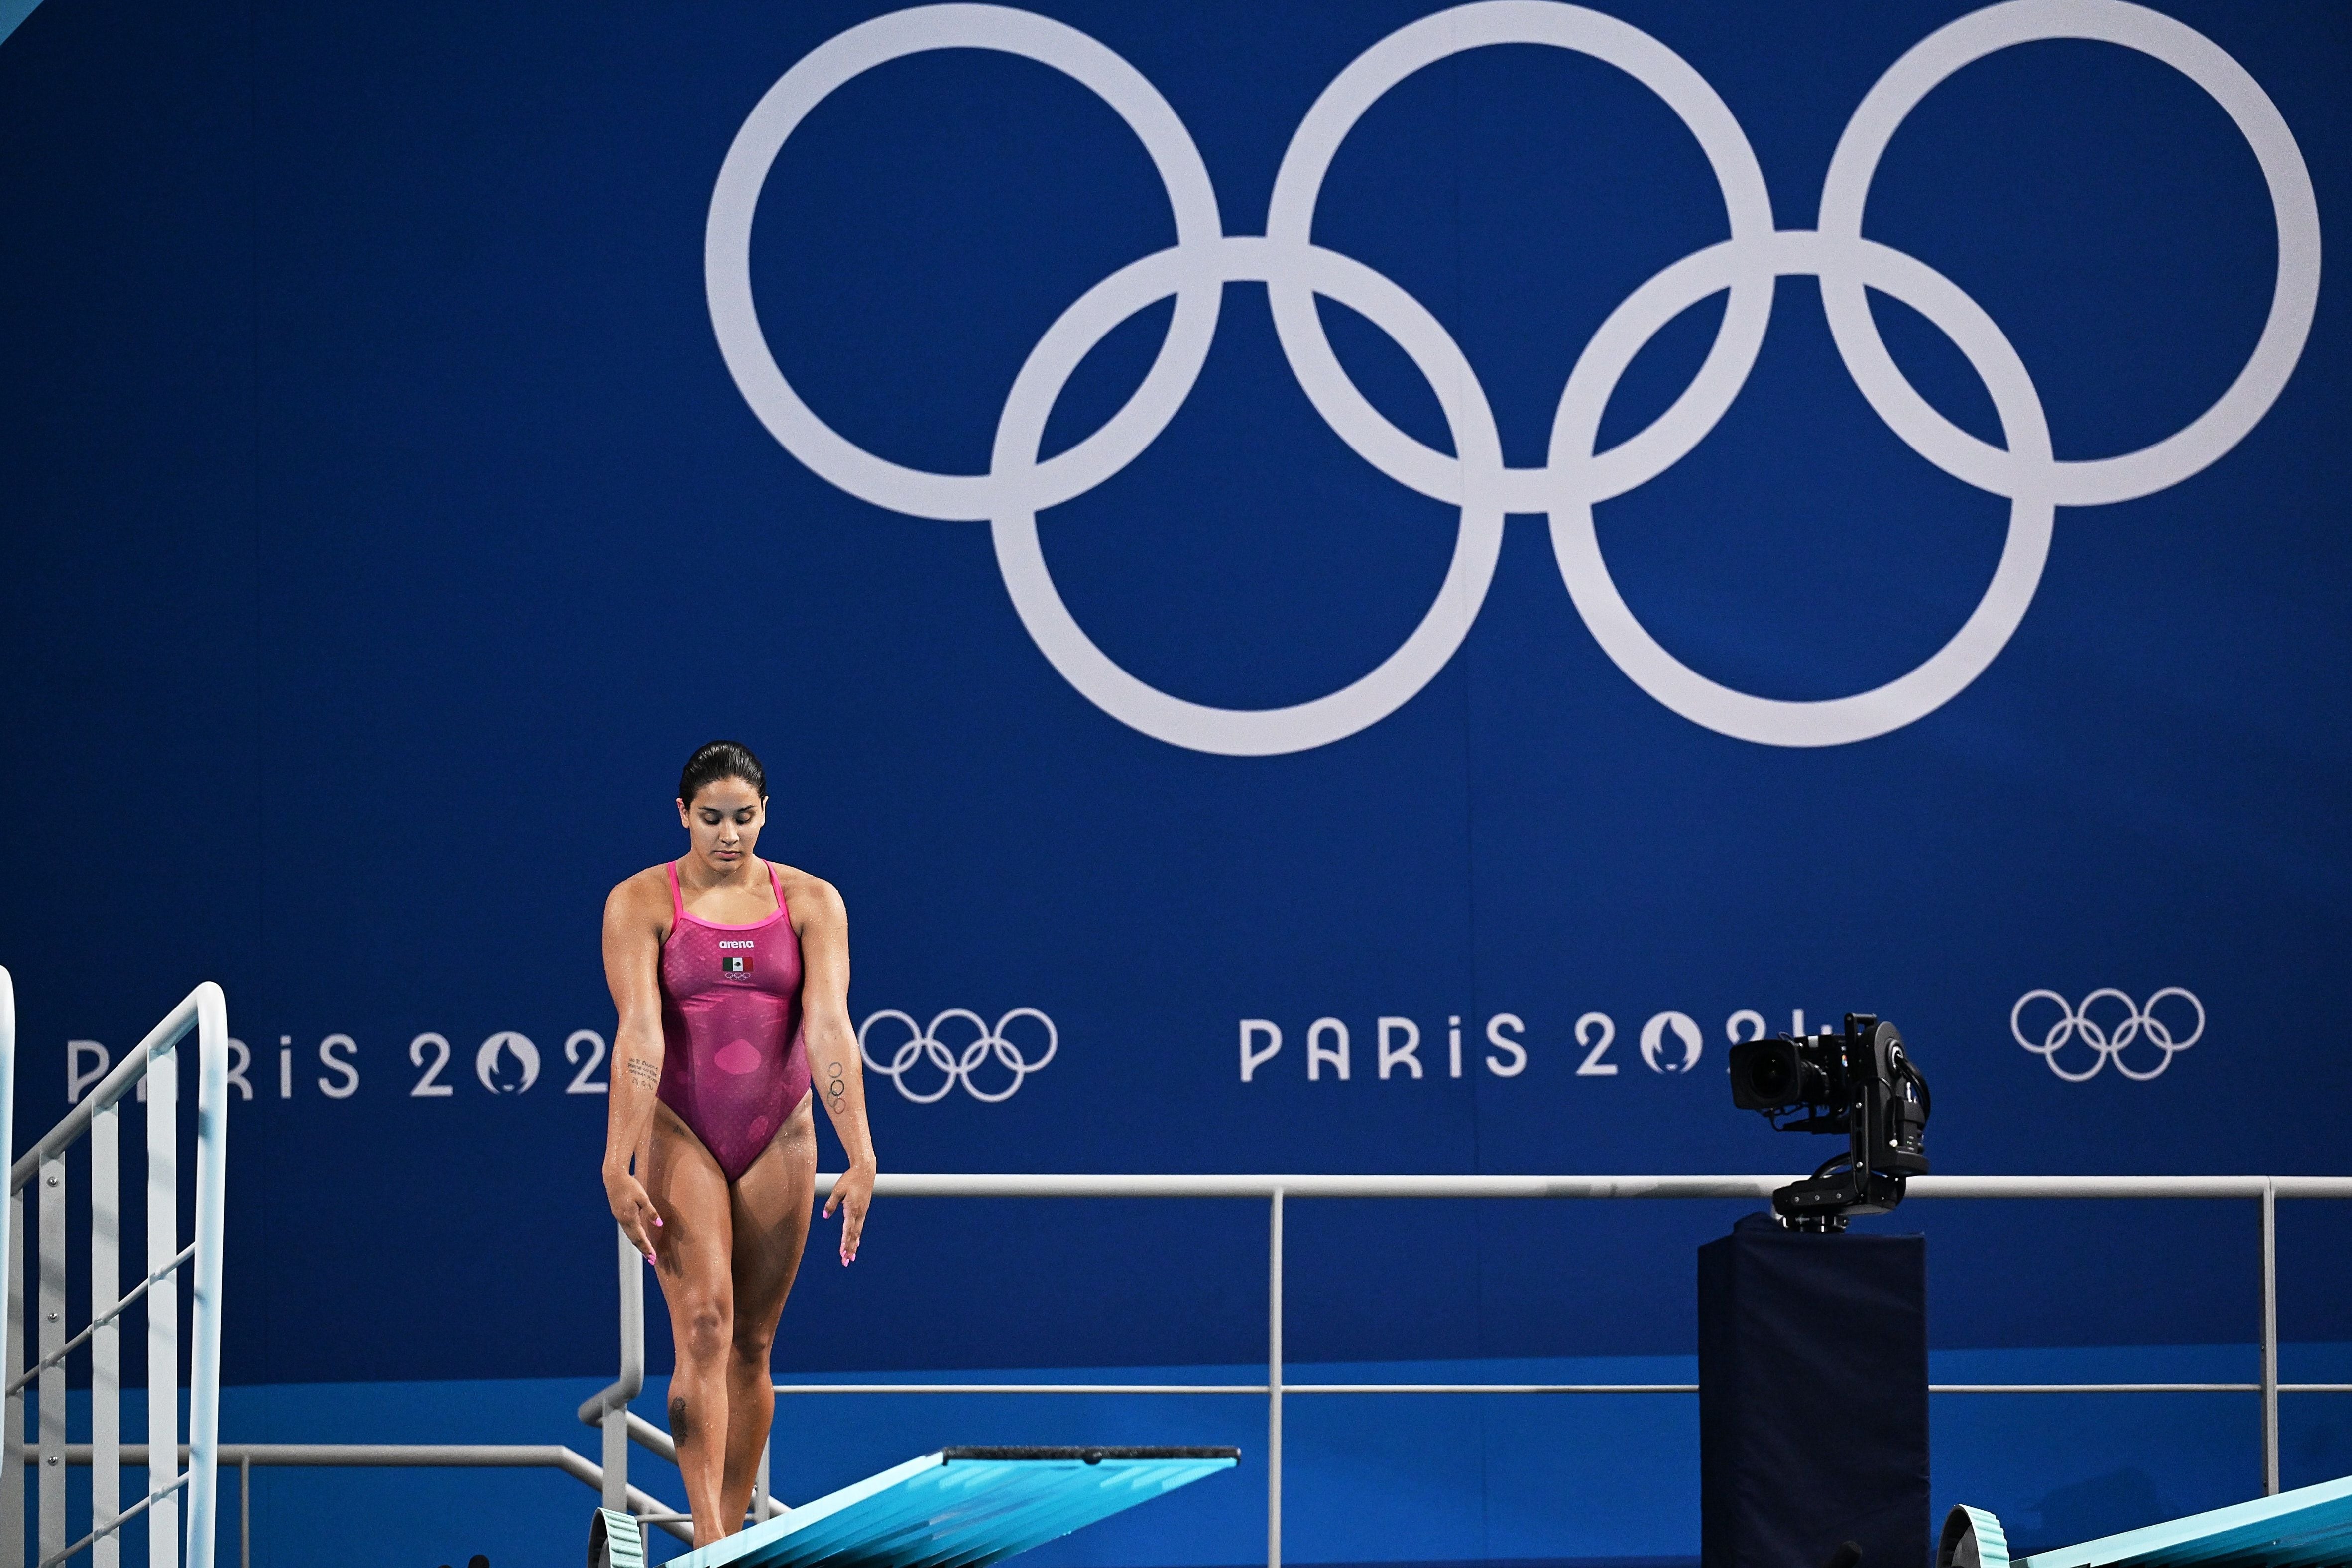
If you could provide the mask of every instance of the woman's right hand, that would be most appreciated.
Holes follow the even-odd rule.
[[[662,1226],[661,1217],[641,1183],[631,1173],[608,1170],[604,1176],[612,1213],[632,1245],[651,1263],[656,1262],[655,1229]]]

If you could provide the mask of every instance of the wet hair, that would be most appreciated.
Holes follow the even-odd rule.
[[[767,794],[764,768],[749,747],[732,740],[714,740],[698,747],[686,763],[680,777],[677,799],[690,805],[701,789],[723,779],[737,779],[748,783],[763,800]]]

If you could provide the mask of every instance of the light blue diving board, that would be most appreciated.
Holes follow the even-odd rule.
[[[2311,1568],[2352,1563],[2352,1476],[2065,1547],[2047,1550],[2016,1561],[2015,1568]],[[2011,1568],[2003,1533],[1997,1520],[1980,1511],[1956,1509],[1946,1524],[1937,1568]]]
[[[39,4],[39,0],[0,0],[0,41],[5,41]]]
[[[1239,1450],[1232,1448],[948,1448],[907,1462],[673,1561],[674,1568],[982,1568],[1237,1464]],[[645,1562],[638,1525],[625,1514],[601,1513],[599,1539],[609,1538],[612,1568]]]

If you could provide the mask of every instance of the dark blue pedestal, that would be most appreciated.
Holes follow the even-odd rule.
[[[1703,1568],[1822,1568],[1847,1539],[1863,1546],[1862,1568],[1925,1568],[1930,1552],[1924,1237],[1784,1232],[1769,1216],[1752,1216],[1699,1250],[1699,1337]]]

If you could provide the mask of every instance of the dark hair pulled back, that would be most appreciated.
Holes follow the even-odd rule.
[[[698,747],[688,759],[681,774],[677,799],[690,805],[700,789],[723,779],[739,779],[749,784],[762,800],[768,795],[764,769],[759,759],[745,745],[730,740],[714,740]]]

